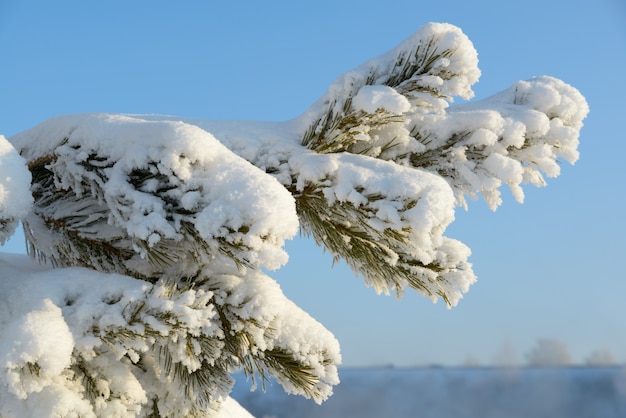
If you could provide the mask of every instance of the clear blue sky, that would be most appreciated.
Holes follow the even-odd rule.
[[[56,115],[85,112],[155,113],[214,119],[287,120],[300,114],[324,92],[328,84],[342,73],[391,48],[428,21],[450,22],[462,28],[477,48],[483,75],[475,88],[477,99],[501,90],[518,80],[544,74],[558,77],[580,89],[592,108],[581,134],[581,160],[573,167],[564,164],[561,176],[542,189],[526,188],[526,203],[518,206],[509,196],[495,214],[481,201],[471,203],[468,213],[461,209],[446,235],[462,240],[473,249],[472,261],[479,281],[452,311],[412,293],[401,300],[377,295],[342,265],[331,267],[330,257],[304,239],[289,243],[290,264],[273,274],[289,297],[332,330],[341,342],[345,366],[384,365],[463,364],[469,356],[486,365],[507,342],[515,348],[520,363],[539,337],[555,338],[565,343],[576,361],[582,361],[593,350],[607,348],[626,363],[626,220],[626,169],[626,104],[626,7],[621,0],[504,2],[500,1],[286,1],[109,1],[105,2],[2,0],[0,4],[0,133],[9,136]],[[5,250],[22,252],[22,244],[16,239]]]

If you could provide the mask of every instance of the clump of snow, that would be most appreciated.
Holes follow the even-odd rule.
[[[99,339],[96,330],[121,325],[121,306],[112,303],[111,295],[120,295],[126,290],[127,302],[141,294],[146,283],[129,278],[80,269],[54,270],[48,271],[23,256],[13,255],[0,255],[0,312],[0,333],[3,337],[0,361],[0,416],[28,416],[30,411],[40,411],[55,416],[94,416],[94,410],[75,381],[72,370],[78,357],[86,359],[94,356],[99,348],[104,348],[103,341]],[[146,403],[145,393],[139,385],[126,384],[123,393],[129,404]],[[119,376],[131,383],[137,380],[130,374],[119,375],[119,357],[114,356],[101,365],[113,379]],[[116,393],[110,391],[102,396],[116,398]],[[130,411],[124,407],[124,415]],[[106,356],[98,359],[103,362]]]
[[[26,215],[32,206],[33,199],[31,195],[25,191],[29,189],[31,177],[24,160],[7,140],[0,134],[0,244],[3,244],[13,233],[18,224],[18,220]]]
[[[72,335],[62,316],[61,310],[49,299],[41,299],[37,305],[26,305],[30,309],[22,313],[12,312],[13,321],[7,323],[1,335],[13,335],[12,339],[3,341],[1,364],[6,364],[7,370],[6,382],[9,386],[9,392],[24,400],[30,392],[40,392],[45,385],[52,378],[58,375],[71,364],[71,356],[74,343]],[[35,368],[38,379],[24,379],[19,375],[30,368]],[[58,340],[53,346],[49,345],[49,340]]]
[[[516,83],[507,90],[483,100],[450,107],[446,113],[428,115],[420,123],[414,122],[421,136],[429,139],[423,155],[428,156],[432,150],[439,150],[444,157],[437,160],[427,157],[416,156],[416,161],[430,171],[441,173],[447,178],[456,195],[458,204],[467,207],[465,196],[474,198],[481,194],[492,209],[496,209],[502,202],[499,189],[502,184],[508,185],[517,201],[523,202],[524,194],[521,186],[527,182],[535,186],[544,186],[546,182],[543,176],[555,177],[560,174],[559,159],[574,163],[578,158],[579,131],[589,108],[583,96],[575,89],[562,81],[544,76]]]
[[[404,82],[405,86],[415,83],[427,89],[434,89],[439,96],[445,97],[449,100],[456,96],[469,100],[474,95],[471,86],[477,82],[481,74],[478,64],[478,55],[472,43],[459,27],[445,23],[430,23],[423,26],[410,37],[396,48],[392,53],[397,56],[404,55],[409,61],[413,58],[407,53],[415,51],[414,55],[416,59],[421,53],[425,56],[431,52],[436,52],[441,55],[427,65],[428,71],[416,80],[411,79]]]
[[[409,100],[392,88],[387,86],[375,86],[367,85],[360,88],[358,92],[351,102],[355,110],[362,110],[368,113],[374,113],[380,109],[399,114],[409,111],[411,107]]]

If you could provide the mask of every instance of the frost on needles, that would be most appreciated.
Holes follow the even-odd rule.
[[[501,204],[500,187],[505,183],[519,202],[523,200],[522,184],[545,185],[545,178],[559,175],[559,161],[576,162],[579,131],[589,108],[578,90],[554,78],[540,77],[515,83],[511,88],[484,100],[451,105],[454,97],[469,99],[480,74],[474,46],[458,28],[447,24],[428,24],[393,50],[339,77],[319,100],[298,119],[280,123],[232,122],[138,115],[88,114],[55,118],[8,139],[0,138],[0,239],[7,239],[21,219],[30,253],[40,264],[12,256],[0,256],[0,347],[0,417],[18,417],[35,410],[39,416],[217,416],[233,385],[232,372],[243,369],[255,385],[275,378],[287,392],[322,401],[332,394],[332,386],[338,383],[339,345],[330,332],[287,299],[265,271],[276,269],[288,261],[282,245],[300,230],[347,264],[378,292],[401,294],[408,288],[454,307],[475,280],[467,245],[443,235],[458,206],[467,207],[466,197],[482,196],[493,210]]]

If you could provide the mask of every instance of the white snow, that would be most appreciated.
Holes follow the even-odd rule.
[[[355,110],[362,110],[369,113],[374,113],[380,109],[393,113],[403,113],[411,110],[411,105],[408,99],[389,86],[375,86],[367,85],[360,88],[357,94],[353,99],[352,104]]]
[[[231,397],[228,397],[222,402],[219,416],[215,418],[254,418],[252,414],[251,414],[239,404],[236,400]]]
[[[407,87],[418,91],[408,92],[408,99],[424,109],[416,109],[416,111],[445,109],[450,101],[456,96],[466,99],[473,97],[472,85],[477,82],[480,76],[477,53],[468,37],[457,27],[444,23],[430,23],[421,27],[412,35],[395,48],[380,56],[372,59],[337,78],[322,97],[303,115],[302,122],[308,126],[317,115],[326,111],[329,105],[334,104],[337,98],[354,97],[368,79],[373,80],[373,85],[383,85],[391,76],[396,74],[406,63],[420,65],[423,59],[435,50],[442,55],[432,62],[425,74],[420,74],[395,88],[401,92]],[[336,102],[334,108],[339,111],[343,103]],[[419,90],[428,90],[437,94],[423,93]],[[443,51],[453,52],[444,56]],[[395,107],[400,104],[394,99]]]
[[[298,121],[269,124],[242,121],[237,123],[192,120],[174,121],[171,117],[95,114],[68,116],[49,120],[10,139],[29,161],[51,154],[59,158],[49,165],[61,187],[73,190],[77,194],[99,194],[112,213],[107,222],[129,235],[154,246],[162,239],[180,240],[181,221],[190,221],[212,249],[218,247],[217,239],[223,238],[232,243],[243,242],[248,249],[241,257],[254,265],[275,269],[286,262],[286,255],[282,249],[283,242],[295,233],[297,226],[293,197],[275,180],[293,182],[299,191],[309,184],[321,184],[330,205],[335,201],[368,208],[362,212],[371,214],[367,221],[370,226],[381,231],[390,228],[411,230],[411,242],[402,251],[426,265],[435,262],[448,269],[443,271],[444,281],[424,281],[430,288],[425,293],[435,301],[440,290],[445,288],[449,302],[453,307],[476,279],[467,260],[471,251],[460,242],[443,236],[446,227],[453,221],[455,200],[450,186],[438,175],[392,162],[349,153],[318,154],[299,145]],[[165,176],[165,181],[176,188],[165,193],[165,197],[181,201],[184,206],[193,210],[193,215],[185,216],[168,211],[166,199],[155,196],[153,183],[147,182],[138,189],[128,181],[134,169],[143,169]],[[106,182],[79,164],[83,157],[94,153],[104,158],[103,165],[109,164]],[[151,271],[137,256],[128,266],[139,272]],[[48,233],[32,227],[35,239],[46,242]],[[249,158],[254,166],[234,155],[229,149]],[[396,264],[397,256],[390,247],[390,264]],[[272,171],[275,179],[260,171],[257,167]],[[135,247],[141,257],[145,256],[141,248]],[[381,197],[370,202],[366,196]],[[228,149],[214,139],[218,138]]]
[[[259,271],[249,270],[245,272],[212,273],[209,284],[215,291],[216,300],[232,318],[230,324],[234,331],[245,331],[251,340],[250,351],[281,349],[285,350],[311,369],[312,374],[319,377],[319,381],[314,385],[317,396],[314,401],[320,402],[332,395],[333,386],[339,383],[337,375],[337,365],[341,363],[339,344],[332,334],[320,324],[283,295],[278,284],[272,279]],[[307,396],[306,392],[287,379],[278,376],[279,382],[287,392]]]
[[[515,83],[508,89],[483,100],[452,106],[444,113],[427,115],[419,129],[423,136],[430,140],[426,150],[444,146],[450,137],[458,136],[457,141],[448,149],[449,159],[434,164],[429,170],[454,172],[449,181],[459,205],[467,207],[465,196],[474,198],[479,194],[483,196],[490,207],[495,210],[502,202],[499,189],[502,184],[508,185],[517,201],[523,202],[524,194],[521,186],[527,182],[537,187],[546,185],[543,175],[554,178],[560,174],[559,160],[563,159],[572,164],[578,159],[579,130],[589,109],[584,97],[573,87],[552,77],[543,76]]]
[[[0,244],[3,244],[13,233],[18,223],[18,219],[24,217],[29,211],[33,201],[31,194],[23,192],[30,187],[31,175],[26,166],[24,161],[13,147],[4,136],[0,135]]]
[[[183,122],[155,121],[120,115],[93,114],[59,117],[45,122],[10,139],[26,160],[32,161],[52,155],[55,159],[47,167],[54,172],[57,186],[79,196],[94,195],[109,208],[108,224],[121,229],[123,235],[146,242],[151,248],[164,239],[178,241],[182,239],[181,222],[190,222],[210,247],[217,248],[219,238],[234,244],[240,242],[249,249],[240,256],[253,265],[275,270],[287,261],[287,256],[282,247],[284,240],[293,237],[299,227],[292,196],[273,178],[231,152],[206,131]],[[93,163],[94,154],[99,158],[98,164],[104,168],[106,179],[81,164],[88,159]],[[137,187],[129,178],[140,170],[154,176]],[[171,209],[169,201],[180,201],[189,215]],[[165,190],[155,195],[158,187]],[[142,257],[142,249],[136,248]]]
[[[153,325],[151,333],[155,332],[169,339],[174,361],[179,361],[191,371],[200,366],[185,358],[186,341],[172,320],[165,322],[159,319],[159,312],[167,312],[186,328],[183,333],[219,336],[221,330],[215,326],[213,304],[206,304],[212,294],[199,290],[190,290],[173,299],[164,292],[164,288],[128,277],[79,268],[52,269],[35,263],[26,256],[0,254],[0,383],[0,416],[31,416],[31,411],[37,411],[38,416],[96,416],[136,416],[148,399],[147,394],[155,390],[148,372],[145,376],[129,368],[128,360],[149,352],[154,338],[121,340],[112,346],[106,345],[100,337],[108,331],[118,332],[124,328],[140,335],[147,331],[142,327],[128,323],[128,308],[142,303],[144,307],[140,316]],[[287,302],[275,283],[269,280],[264,287],[247,280],[247,288],[234,292],[242,298],[255,298],[251,305],[230,299],[225,302],[248,310],[246,316],[276,323],[277,317],[284,323],[274,341],[263,335],[265,346],[272,344],[290,348],[304,356],[314,356],[312,348],[317,345],[326,348],[329,337],[338,357],[338,345],[330,333],[294,305]],[[88,362],[102,373],[98,388],[103,397],[94,410],[71,378],[72,357]],[[221,417],[250,416],[233,401],[226,399]],[[330,391],[328,384],[337,384],[336,367],[326,364],[324,383],[320,382],[320,391]],[[171,407],[184,408],[184,398],[170,400]],[[309,363],[312,367],[320,360],[312,357]],[[285,313],[277,315],[277,307]]]

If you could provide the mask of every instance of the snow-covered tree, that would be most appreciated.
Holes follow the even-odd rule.
[[[605,348],[603,349],[599,349],[592,351],[586,359],[585,364],[589,366],[600,366],[598,367],[607,366],[613,366],[619,364],[615,356],[611,350]]]
[[[535,346],[527,355],[528,365],[535,367],[569,366],[572,362],[571,357],[567,346],[559,340],[548,338],[544,338],[538,340]]]
[[[518,82],[488,99],[451,106],[454,96],[469,100],[480,73],[474,46],[458,28],[447,24],[428,24],[393,50],[339,77],[319,100],[299,118],[281,123],[207,121],[155,116],[87,114],[55,118],[0,142],[0,221],[4,240],[22,220],[29,252],[39,263],[2,255],[0,259],[0,416],[213,416],[233,386],[232,371],[242,369],[256,385],[274,377],[288,392],[323,402],[338,382],[339,345],[330,332],[287,299],[265,271],[277,269],[288,260],[282,244],[300,230],[347,264],[378,292],[401,294],[408,288],[453,307],[476,279],[468,259],[471,251],[463,243],[443,235],[458,206],[467,207],[466,199],[482,195],[493,210],[501,204],[500,185],[507,184],[518,201],[523,201],[522,183],[544,186],[545,178],[559,175],[559,160],[576,161],[578,137],[588,106],[579,92],[563,82],[546,76]]]
[[[497,367],[505,367],[510,368],[518,366],[517,353],[513,345],[509,340],[505,340],[496,352],[493,358],[493,365]]]

